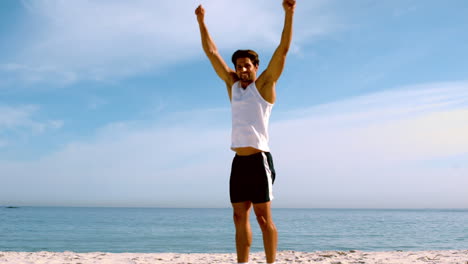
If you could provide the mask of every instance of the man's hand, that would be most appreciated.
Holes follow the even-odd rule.
[[[283,0],[283,4],[282,4],[285,11],[287,12],[289,11],[293,12],[295,8],[296,2],[296,0]]]
[[[195,13],[197,17],[198,22],[203,22],[204,20],[205,11],[203,7],[201,6],[203,5],[200,5],[196,8]]]

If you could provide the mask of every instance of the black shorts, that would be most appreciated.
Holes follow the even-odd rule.
[[[275,180],[275,173],[272,156],[269,152],[261,152],[247,156],[242,156],[236,155],[233,160],[230,178],[230,197],[231,203],[235,203],[247,201],[251,201],[253,203],[264,203],[273,200],[272,190],[272,186]]]

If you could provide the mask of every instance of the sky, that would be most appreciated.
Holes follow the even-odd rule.
[[[194,10],[201,3],[204,7],[206,24],[221,54],[230,65],[230,56],[237,49],[255,49],[260,55],[260,72],[264,70],[280,39],[284,18],[281,0],[190,0],[170,1],[152,0],[120,1],[1,0],[0,8],[0,205],[35,206],[198,207],[230,208],[228,188],[230,168],[234,153],[230,149],[230,105],[224,83],[217,77],[202,49]],[[285,69],[277,85],[277,97],[270,123],[270,145],[277,174],[274,189],[273,207],[284,208],[468,208],[468,33],[468,3],[463,0],[439,1],[297,0],[294,22],[294,34]]]

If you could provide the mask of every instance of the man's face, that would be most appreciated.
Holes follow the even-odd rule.
[[[239,79],[243,82],[251,82],[255,81],[258,68],[258,65],[255,66],[252,62],[250,58],[238,58],[236,62],[236,72]]]

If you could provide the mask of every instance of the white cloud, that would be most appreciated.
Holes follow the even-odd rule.
[[[407,87],[394,91],[383,92],[298,111],[304,113],[286,113],[297,118],[274,123],[272,127],[272,144],[279,155],[283,164],[279,169],[285,178],[281,180],[278,197],[285,198],[278,205],[295,204],[299,207],[321,207],[325,206],[340,207],[467,207],[468,196],[463,187],[468,184],[468,128],[468,82],[444,83]],[[435,169],[433,163],[439,164]]]
[[[291,118],[273,125],[272,134],[288,135],[286,147],[299,145],[306,149],[320,149],[305,158],[314,160],[324,157],[331,162],[335,162],[334,157],[338,158],[341,164],[346,164],[346,168],[363,166],[369,159],[375,164],[392,164],[396,162],[438,158],[467,152],[468,148],[468,113],[468,82],[454,82],[405,87],[398,90],[382,92],[293,112],[282,114]]]
[[[11,81],[16,77],[21,79],[24,83],[28,84],[32,84],[43,81],[48,80],[54,80],[54,82],[62,85],[66,85],[74,82],[77,80],[77,76],[75,72],[65,69],[56,67],[59,65],[43,65],[15,64],[12,63],[0,65],[0,70],[5,75],[1,76]]]
[[[0,201],[15,199],[26,203],[55,204],[57,200],[68,204],[89,205],[119,205],[180,206],[198,204],[205,206],[222,206],[224,200],[216,196],[225,194],[225,190],[211,190],[213,185],[222,187],[228,173],[227,164],[231,155],[227,147],[229,136],[227,131],[218,131],[202,130],[198,127],[190,125],[188,120],[178,127],[134,129],[134,124],[119,123],[110,125],[101,129],[94,140],[87,142],[79,142],[71,143],[61,150],[39,160],[26,162],[0,162],[0,169],[3,178],[0,197]],[[214,199],[206,200],[208,195],[216,194]],[[21,183],[21,190],[11,188]]]
[[[40,110],[39,106],[35,105],[9,106],[7,105],[0,105],[0,142],[3,140],[3,144],[0,143],[0,146],[12,145],[10,143],[20,135],[31,135],[40,134],[50,130],[60,129],[63,125],[63,121],[59,120],[39,120],[36,116]]]
[[[33,1],[25,0],[23,2],[28,11],[30,27],[37,31],[18,46],[9,63],[4,63],[0,68],[9,75],[27,82],[47,81],[68,84],[82,79],[101,80],[111,80],[115,78],[123,78],[144,72],[173,65],[177,62],[192,59],[202,53],[198,28],[194,11],[199,2],[192,0],[181,1],[176,4],[171,2],[143,0],[129,2],[125,1],[80,1],[76,2],[62,1]],[[226,0],[204,0],[203,4],[207,10],[206,17],[207,24],[220,49],[232,49],[247,46],[257,49],[271,49],[279,43],[283,18],[281,1],[277,1],[275,6],[269,0],[255,1],[242,0],[234,2]],[[298,19],[304,23],[298,23],[295,46],[316,36],[327,33],[333,26],[333,21],[319,11],[326,1],[316,1],[312,3],[306,2],[298,4]],[[316,14],[312,19],[310,14]]]
[[[272,148],[278,174],[275,189],[277,199],[275,206],[318,207],[466,207],[468,178],[468,88],[467,82],[415,86],[364,96],[298,111],[306,114],[290,113],[293,118],[273,122],[271,128]],[[0,202],[9,201],[54,204],[58,201],[76,205],[112,205],[229,207],[227,186],[232,153],[229,149],[229,124],[217,122],[227,117],[226,109],[208,110],[176,114],[172,117],[178,120],[176,124],[168,122],[149,127],[139,123],[115,123],[100,129],[93,140],[71,143],[59,151],[35,161],[21,162],[0,162],[0,170],[3,177],[0,189]]]

